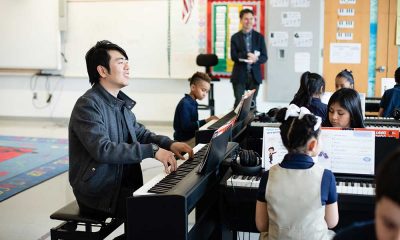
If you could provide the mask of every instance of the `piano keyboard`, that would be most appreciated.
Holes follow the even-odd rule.
[[[365,182],[351,182],[337,181],[336,183],[337,189],[337,193],[345,194],[364,195],[374,196],[375,194],[375,183]]]
[[[336,181],[337,189],[337,194],[345,194],[364,195],[375,196],[375,183],[367,182],[344,181]],[[261,177],[259,176],[232,175],[226,182],[226,186],[242,187],[249,188],[258,188],[260,181]]]
[[[393,118],[385,117],[366,117],[365,119],[365,123],[366,127],[373,128],[399,128],[400,126],[400,121]]]
[[[281,124],[280,122],[266,122],[256,121],[252,121],[250,124],[251,127],[274,127],[278,128]]]
[[[178,166],[177,171],[167,174],[164,172],[159,174],[146,183],[140,188],[133,193],[133,196],[149,195],[154,194],[159,192],[156,191],[166,192],[174,186],[169,183],[175,182],[175,184],[178,182],[177,179],[183,179],[188,172],[189,167],[193,169],[197,166],[199,162],[195,165],[193,161],[201,161],[197,156],[203,154],[202,151],[204,152],[207,149],[206,144],[197,144],[193,149],[195,154],[193,159],[189,159],[184,161],[179,159],[177,162]],[[156,185],[162,181],[163,183],[158,186]],[[163,179],[171,180],[169,182]]]
[[[261,176],[251,176],[237,175],[233,175],[226,181],[226,185],[229,186],[239,187],[254,188],[258,188],[260,182]]]

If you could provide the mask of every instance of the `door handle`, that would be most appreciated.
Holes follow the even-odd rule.
[[[385,72],[386,70],[386,66],[380,66],[376,68],[376,71],[379,72]]]

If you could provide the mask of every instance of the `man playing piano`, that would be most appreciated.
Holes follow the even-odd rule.
[[[80,208],[81,213],[102,216],[111,216],[126,220],[126,198],[143,184],[142,173],[140,163],[144,158],[155,158],[163,164],[166,172],[175,171],[177,167],[175,156],[183,159],[181,153],[185,152],[192,156],[193,152],[191,147],[184,143],[172,141],[169,137],[154,134],[136,121],[136,117],[131,110],[136,103],[120,90],[129,84],[129,72],[128,57],[125,51],[119,46],[105,40],[99,42],[86,53],[86,62],[91,88],[77,100],[71,115],[69,126],[69,180]],[[124,234],[117,239],[125,239]]]
[[[349,228],[344,230],[336,235],[334,239],[337,240],[359,239],[368,240],[372,239],[385,240],[389,240],[400,239],[400,151],[398,150],[382,163],[381,167],[378,172],[376,179],[376,198],[375,217],[375,221],[370,221],[356,224]]]

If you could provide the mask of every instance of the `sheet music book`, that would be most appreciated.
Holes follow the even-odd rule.
[[[324,168],[329,169],[335,173],[343,173],[358,174],[373,175],[375,172],[375,131],[366,129],[354,130],[344,130],[336,128],[322,128],[320,139],[321,152],[318,156],[314,158],[314,162],[319,162]],[[262,166],[267,170],[273,165],[279,163],[283,160],[284,155],[288,153],[282,142],[279,128],[272,128],[264,127],[263,139]]]
[[[266,170],[267,170],[272,166],[282,161],[284,157],[288,152],[283,143],[281,139],[280,133],[280,129],[276,128],[264,127],[263,134],[262,158],[262,167]]]
[[[318,156],[318,161],[321,165],[335,173],[346,173],[357,174],[374,175],[375,171],[375,131],[357,130],[344,130],[332,128],[323,128],[320,136],[322,143],[321,153]]]

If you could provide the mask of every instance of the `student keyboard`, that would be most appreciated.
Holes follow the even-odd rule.
[[[375,194],[375,185],[374,183],[362,182],[339,182],[339,181],[336,183],[337,187],[337,192],[340,193],[347,194],[366,195],[374,196]]]
[[[226,181],[226,185],[229,186],[239,187],[252,188],[258,188],[260,181],[261,177],[259,176],[251,176],[237,175],[233,175]]]

